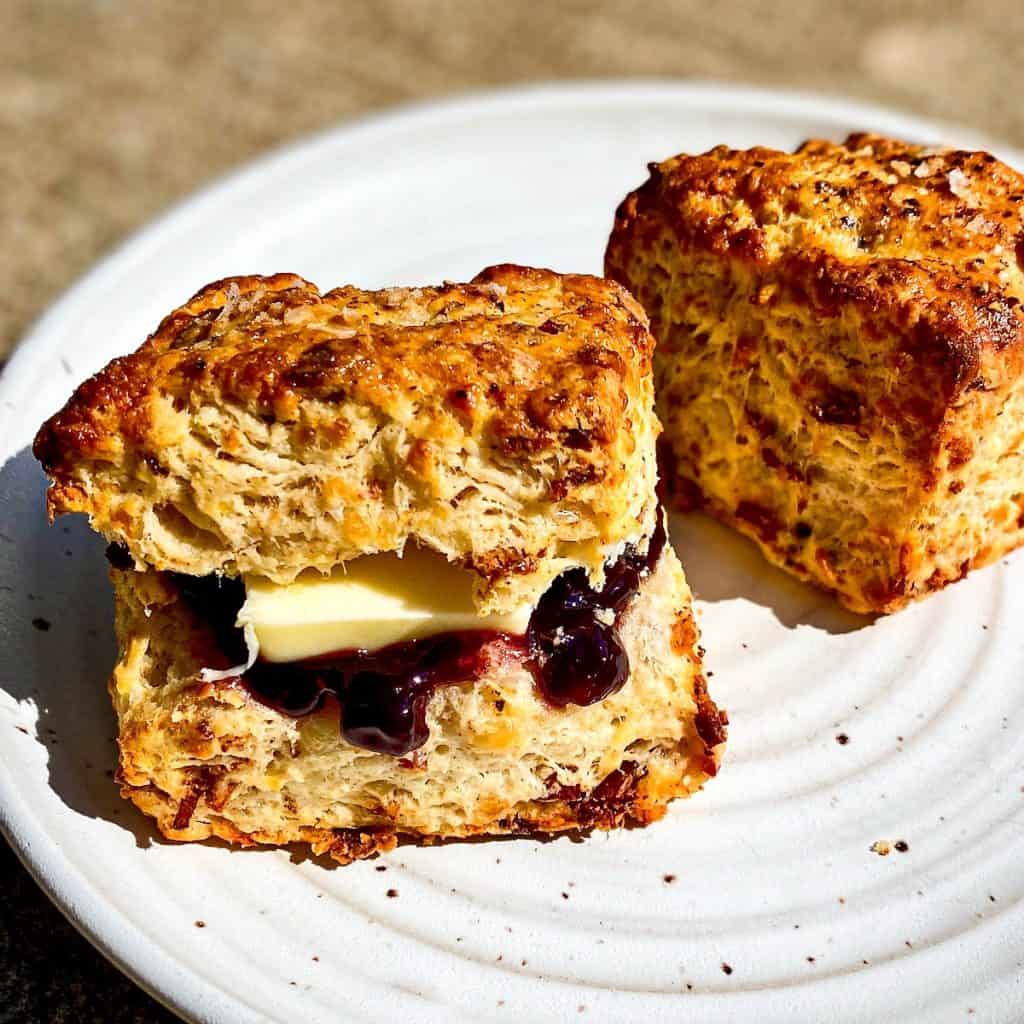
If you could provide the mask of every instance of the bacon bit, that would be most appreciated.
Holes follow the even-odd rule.
[[[200,796],[200,790],[194,782],[188,793],[180,802],[175,816],[172,823],[172,828],[177,831],[188,827]]]
[[[200,798],[210,791],[216,781],[218,771],[213,768],[198,768],[192,774],[189,791],[180,802],[172,824],[173,830],[182,830],[188,828],[193,814]]]

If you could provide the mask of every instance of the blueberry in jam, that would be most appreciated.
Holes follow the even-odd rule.
[[[641,555],[631,548],[605,569],[605,580],[600,592],[593,589],[586,573],[581,569],[570,570],[558,577],[541,598],[530,619],[527,635],[538,688],[549,703],[556,706],[571,704],[585,706],[603,700],[622,687],[629,675],[629,664],[616,627],[605,621],[610,617],[617,619],[636,592],[643,577],[653,569],[665,544],[666,534],[660,515],[646,553]]]
[[[571,569],[555,579],[534,610],[524,639],[486,630],[452,632],[392,645],[377,651],[350,650],[294,663],[274,663],[258,660],[240,680],[257,699],[289,716],[302,716],[317,710],[332,695],[341,707],[341,733],[350,744],[399,757],[423,745],[429,736],[425,710],[437,686],[474,680],[484,667],[485,649],[498,641],[518,651],[533,675],[539,692],[551,706],[589,705],[605,699],[622,687],[629,675],[629,661],[618,632],[618,619],[636,593],[642,579],[654,569],[667,539],[661,515],[644,554],[630,548],[605,570],[604,586],[595,591],[583,569]],[[242,631],[234,625],[245,596],[242,581],[214,575],[203,577],[170,574],[192,612],[208,624],[225,657],[234,665],[246,661],[247,650]]]
[[[423,686],[424,678],[415,672],[405,675],[391,675],[370,671],[362,671],[354,674],[345,692],[341,728],[342,734],[350,744],[379,752],[401,756],[422,745],[428,737],[426,709],[431,689]]]
[[[570,704],[586,706],[604,699],[621,688],[629,674],[628,658],[614,627],[593,620],[561,630],[557,635],[531,636],[536,651],[536,673],[539,687],[548,703],[560,707]]]

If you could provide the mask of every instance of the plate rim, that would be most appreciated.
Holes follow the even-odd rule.
[[[777,115],[863,122],[893,133],[959,139],[971,144],[996,149],[1024,165],[1016,149],[960,123],[916,115],[898,108],[816,91],[776,88],[699,79],[632,77],[552,81],[464,92],[387,107],[341,121],[257,155],[219,175],[167,207],[113,247],[50,304],[26,329],[0,373],[0,401],[9,400],[12,411],[17,409],[16,387],[48,353],[62,344],[59,328],[91,292],[130,268],[132,262],[164,241],[169,232],[188,219],[199,217],[225,197],[319,154],[327,146],[365,143],[376,136],[439,120],[456,119],[485,110],[498,113],[556,106],[655,101]],[[101,894],[76,877],[78,869],[22,801],[6,760],[0,753],[0,830],[34,881],[69,922],[105,958],[154,999],[185,1020],[270,1020],[224,989],[181,965],[167,950],[148,944],[132,922],[108,905]]]

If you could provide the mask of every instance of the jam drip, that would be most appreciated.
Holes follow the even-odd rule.
[[[552,584],[533,610],[525,638],[484,630],[450,632],[386,647],[377,651],[341,651],[301,662],[275,663],[259,660],[242,676],[243,685],[260,701],[290,716],[302,716],[318,710],[330,696],[337,699],[341,709],[341,733],[351,745],[400,757],[423,745],[427,738],[426,708],[437,686],[473,680],[486,668],[487,648],[499,642],[527,664],[544,699],[553,706],[589,705],[605,699],[622,687],[629,675],[629,661],[618,632],[618,619],[661,556],[667,537],[661,515],[644,555],[631,548],[606,568],[603,586],[595,591],[585,571],[578,568],[563,573]],[[245,597],[242,581],[214,575],[203,577],[171,574],[183,599],[197,616],[208,623],[223,654],[233,664],[244,663],[247,653],[244,636],[234,623]]]

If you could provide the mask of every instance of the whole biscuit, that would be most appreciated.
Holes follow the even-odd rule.
[[[681,155],[651,167],[649,180],[621,203],[606,252],[606,272],[632,290],[649,313],[656,338],[655,375],[666,479],[681,504],[699,505],[754,538],[771,561],[832,591],[852,610],[890,612],[997,558],[1024,540],[1024,313],[1024,177],[988,153],[930,149],[861,133],[840,145],[812,140],[791,154],[763,148],[738,151],[720,147],[698,156]]]

